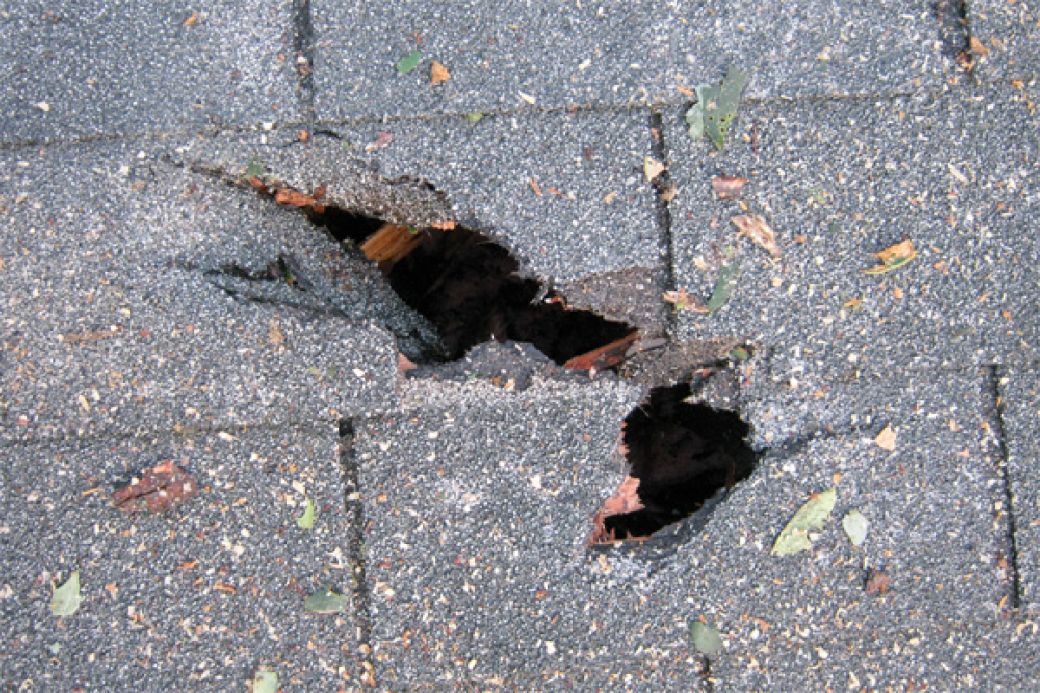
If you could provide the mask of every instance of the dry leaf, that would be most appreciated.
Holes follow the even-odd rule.
[[[194,478],[185,470],[171,461],[167,460],[145,471],[140,479],[136,479],[129,484],[115,491],[112,497],[113,503],[118,509],[129,512],[139,511],[162,512],[195,496],[199,490]]]
[[[990,50],[977,36],[972,35],[969,39],[970,52],[980,57],[985,57],[989,55]]]
[[[366,146],[366,152],[371,152],[386,147],[393,141],[394,137],[392,133],[385,131],[379,131],[375,140]]]
[[[601,508],[595,515],[593,519],[594,528],[589,540],[589,544],[608,544],[614,542],[615,538],[612,531],[606,529],[605,520],[610,517],[627,514],[641,510],[644,506],[638,496],[639,479],[631,476],[627,476],[612,496],[606,500]]]
[[[911,239],[906,239],[874,254],[882,263],[871,268],[864,270],[866,274],[874,275],[886,273],[897,269],[907,264],[915,258],[917,254]]]
[[[447,67],[438,61],[431,61],[430,78],[431,84],[435,86],[443,83],[449,80],[451,76]]]
[[[534,193],[538,196],[542,196],[542,192],[541,188],[536,180],[532,177],[533,178],[529,178],[529,185]]]
[[[759,215],[739,215],[730,219],[738,229],[738,236],[744,236],[763,248],[774,258],[778,258],[783,254],[776,242],[774,232],[763,217]]]
[[[712,189],[719,199],[732,199],[738,197],[741,193],[743,188],[749,181],[746,177],[732,176],[722,175],[724,176],[714,176],[711,181]]]
[[[890,589],[891,577],[885,572],[881,570],[871,569],[865,584],[865,589],[868,594],[884,594]]]
[[[890,425],[886,425],[884,429],[875,437],[874,441],[878,447],[888,451],[894,451],[896,447],[896,443],[897,435]]]
[[[274,194],[275,203],[286,206],[305,208],[309,208],[318,213],[325,212],[325,206],[312,196],[302,192],[288,188],[278,188]]]
[[[666,166],[652,157],[644,156],[643,171],[647,181],[651,182],[666,170]]]
[[[409,359],[402,353],[398,352],[398,371],[401,373],[405,373],[416,368],[417,368],[416,364]]]
[[[276,348],[281,347],[285,342],[285,336],[276,320],[272,319],[269,323],[268,338],[271,345]]]
[[[445,221],[435,222],[430,224],[430,228],[433,229],[443,231],[450,231],[455,229],[458,223],[454,220],[447,220]]]
[[[201,17],[200,13],[196,11],[192,11],[190,15],[184,20],[183,25],[187,27],[191,27],[197,24]]]

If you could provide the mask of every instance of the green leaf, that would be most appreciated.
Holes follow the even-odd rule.
[[[716,628],[699,620],[693,620],[690,625],[690,632],[692,641],[695,648],[701,653],[707,655],[711,655],[715,654],[721,650],[723,644]]]
[[[255,177],[259,178],[265,174],[266,170],[263,164],[257,160],[253,159],[249,164],[245,170],[244,175],[246,178]]]
[[[748,82],[746,74],[738,67],[730,66],[725,77],[718,86],[703,84],[695,87],[697,102],[686,112],[686,120],[691,138],[698,140],[705,135],[721,152],[725,144],[727,136],[736,118],[742,93]]]
[[[419,50],[413,50],[396,64],[396,68],[399,74],[403,75],[407,74],[416,68],[419,64],[422,58],[422,52]]]
[[[846,514],[842,520],[842,526],[851,543],[856,546],[861,546],[864,542],[869,526],[869,522],[865,516],[857,509],[852,509]]]
[[[739,263],[735,261],[722,267],[718,277],[711,296],[706,305],[709,313],[714,313],[729,301],[734,291],[739,273]]]
[[[835,506],[837,497],[835,488],[831,488],[822,492],[814,494],[801,506],[779,535],[775,542],[771,553],[775,556],[784,556],[800,552],[811,548],[811,541],[808,535],[810,531],[821,529]]]
[[[265,668],[261,668],[255,673],[252,685],[252,693],[277,693],[279,684],[279,680],[277,672]]]
[[[70,616],[77,611],[83,599],[80,587],[80,574],[77,569],[71,573],[66,582],[54,591],[50,605],[51,612],[57,616]]]
[[[305,505],[303,513],[297,520],[298,527],[304,530],[308,530],[314,528],[316,513],[316,504],[312,499],[308,498],[305,501]]]
[[[465,119],[472,124],[478,123],[484,116],[483,112],[478,112],[470,112],[465,114]]]
[[[305,599],[304,606],[305,610],[312,613],[324,614],[339,613],[345,610],[349,603],[349,597],[345,595],[335,592],[331,587],[326,586],[314,592]]]

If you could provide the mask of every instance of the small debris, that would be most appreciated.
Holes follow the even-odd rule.
[[[540,186],[536,180],[532,176],[528,182],[530,187],[536,196],[542,196],[542,190]]]
[[[401,374],[417,368],[417,365],[409,359],[403,353],[399,352],[398,355],[398,370]]]
[[[638,331],[634,331],[624,337],[620,338],[586,353],[568,359],[562,366],[568,370],[588,371],[592,374],[614,366],[624,360],[630,346],[637,340],[639,335]]]
[[[396,65],[396,69],[400,75],[406,75],[417,67],[421,61],[422,57],[422,53],[420,50],[416,49],[400,59]]]
[[[663,292],[662,296],[664,301],[674,306],[676,310],[681,311],[686,310],[697,313],[706,314],[710,312],[707,306],[697,299],[689,295],[685,288],[680,288],[677,290]]]
[[[454,230],[457,226],[457,222],[454,220],[445,220],[447,221],[434,222],[430,224],[430,228],[437,230],[444,231],[449,231]]]
[[[56,616],[71,616],[77,611],[83,600],[80,583],[80,572],[76,569],[69,576],[65,583],[54,590],[50,604],[50,611]]]
[[[865,591],[869,594],[876,594],[881,595],[886,593],[890,588],[891,579],[886,571],[871,568],[865,581]]]
[[[890,425],[886,425],[875,438],[874,441],[877,446],[887,451],[894,451],[896,448],[897,435]]]
[[[527,94],[523,92],[518,92],[518,95],[522,100],[530,105],[536,105],[536,99],[534,96]]]
[[[200,13],[196,11],[192,11],[188,17],[183,21],[183,26],[187,27],[191,27],[196,25],[200,21],[201,17]]]
[[[375,140],[367,145],[365,149],[368,153],[384,148],[394,141],[394,136],[392,133],[385,131],[379,131]]]
[[[301,516],[297,520],[298,527],[303,530],[309,530],[313,528],[315,524],[316,514],[316,505],[313,499],[307,498],[305,502],[304,510]]]
[[[325,211],[325,205],[318,200],[314,195],[310,195],[290,188],[277,188],[274,193],[274,199],[277,204],[284,206],[303,208],[308,208],[319,214]]]
[[[714,627],[699,619],[693,619],[690,625],[690,633],[692,642],[697,651],[706,655],[712,655],[716,654],[721,650],[723,645],[718,630]]]
[[[422,244],[423,238],[421,234],[412,232],[412,227],[401,225],[386,223],[360,245],[361,250],[369,260],[377,262],[385,262],[396,263]]]
[[[269,322],[268,331],[268,340],[271,346],[277,349],[283,346],[286,340],[285,336],[278,323],[277,319],[272,318]]]
[[[448,81],[451,77],[450,72],[445,65],[437,61],[431,61],[430,78],[431,85],[436,86]]]
[[[912,261],[917,255],[912,240],[906,239],[874,254],[882,264],[863,270],[867,275],[875,275],[887,273],[900,268]]]
[[[45,113],[50,111],[51,107],[49,103],[45,101],[35,102],[34,106],[38,109]]]
[[[253,159],[247,166],[243,174],[246,179],[253,178],[260,178],[265,174],[266,170],[264,165],[259,160]]]
[[[846,514],[842,520],[842,526],[851,543],[855,546],[861,546],[864,542],[868,530],[869,522],[859,509],[852,509]]]
[[[330,587],[326,586],[305,597],[304,605],[305,611],[312,613],[323,614],[339,613],[345,611],[349,603],[349,597],[340,593],[336,592]]]
[[[260,668],[254,675],[252,683],[252,693],[278,693],[279,679],[277,672],[271,670],[266,668]]]
[[[809,536],[809,532],[821,529],[835,506],[837,497],[836,488],[831,488],[822,492],[813,494],[798,510],[781,532],[775,542],[771,552],[772,556],[784,556],[794,554],[811,548],[812,542]]]
[[[990,50],[977,36],[973,35],[969,39],[969,47],[972,54],[981,58],[988,57]]]
[[[140,479],[136,479],[129,484],[115,491],[112,496],[114,506],[123,511],[130,512],[148,511],[154,513],[162,512],[191,499],[198,493],[198,487],[194,478],[185,470],[168,459],[145,471]]]
[[[475,124],[482,120],[485,115],[481,112],[474,111],[465,114],[466,120],[472,124]]]
[[[764,218],[760,215],[739,215],[732,218],[732,223],[738,228],[738,236],[745,237],[766,250],[772,258],[776,259],[782,256],[782,252],[776,242],[774,232]]]
[[[739,176],[720,175],[722,176],[714,176],[711,181],[712,190],[719,199],[734,199],[740,196],[744,187],[749,181],[747,178]]]

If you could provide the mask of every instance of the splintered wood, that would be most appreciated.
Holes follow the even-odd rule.
[[[403,258],[421,244],[423,237],[421,233],[411,227],[400,225],[385,223],[373,234],[361,244],[360,248],[368,259],[378,262],[396,262]]]

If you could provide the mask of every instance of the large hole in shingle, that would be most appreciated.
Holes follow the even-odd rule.
[[[646,401],[628,415],[623,426],[623,441],[630,467],[629,475],[617,492],[597,514],[591,542],[597,544],[629,539],[645,539],[667,526],[681,521],[699,509],[722,490],[730,488],[750,475],[757,461],[757,455],[745,442],[750,428],[735,412],[716,409],[704,404],[685,402],[692,392],[689,383],[674,386],[654,388]]]
[[[461,358],[471,347],[489,340],[529,342],[560,365],[635,334],[634,328],[626,323],[609,320],[592,312],[568,308],[564,298],[551,291],[544,293],[537,280],[519,275],[519,264],[506,248],[475,230],[457,227],[450,230],[422,229],[385,223],[381,220],[326,206],[319,211],[309,210],[307,215],[315,223],[325,227],[336,240],[357,244],[369,259],[376,261],[398,295],[436,327],[444,344],[447,360]]]

